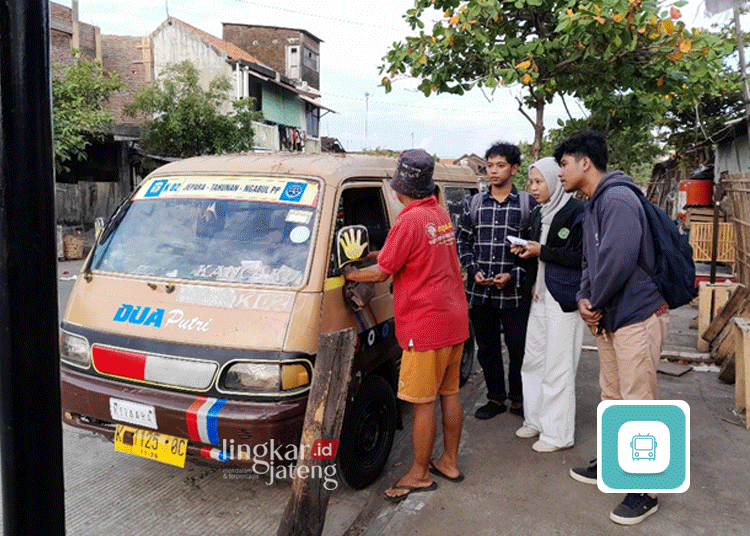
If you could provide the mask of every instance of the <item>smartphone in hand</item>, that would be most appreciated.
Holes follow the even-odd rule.
[[[523,239],[513,236],[507,235],[506,239],[510,244],[525,247],[527,246],[528,242],[527,240]]]

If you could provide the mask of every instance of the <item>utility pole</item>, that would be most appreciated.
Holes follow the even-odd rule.
[[[54,178],[51,106],[49,0],[5,0],[0,11],[0,162],[0,461],[2,478],[3,530],[6,536],[65,535],[65,524],[58,335],[56,239],[54,205]]]
[[[368,144],[368,122],[369,102],[369,98],[370,94],[367,92],[365,92],[366,104],[365,127],[365,139],[364,150],[367,150]]]

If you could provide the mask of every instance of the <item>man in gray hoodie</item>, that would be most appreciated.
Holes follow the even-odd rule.
[[[561,168],[560,177],[565,192],[580,191],[589,198],[585,206],[583,230],[583,266],[581,286],[576,297],[580,314],[596,338],[600,362],[601,400],[654,400],[658,398],[656,369],[667,330],[669,316],[667,304],[649,275],[655,268],[655,251],[644,209],[635,193],[626,186],[612,184],[616,182],[634,182],[620,170],[607,172],[608,149],[604,136],[594,132],[583,132],[562,142],[556,148],[554,156]],[[654,494],[629,493],[609,516],[615,523],[630,525],[639,523],[658,510],[658,500]],[[597,484],[597,468],[595,459],[589,467],[570,469],[570,476],[578,481]]]

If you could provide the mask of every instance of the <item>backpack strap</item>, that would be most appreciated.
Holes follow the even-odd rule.
[[[476,227],[478,220],[478,216],[480,205],[481,205],[483,192],[479,192],[471,197],[469,205],[469,213],[473,228]]]
[[[530,193],[523,191],[519,191],[519,199],[521,214],[520,224],[522,229],[528,227],[531,209],[530,208],[530,201],[532,197]],[[476,226],[478,221],[478,215],[482,200],[483,192],[478,193],[473,195],[470,200],[469,209],[470,218],[473,226]]]
[[[651,223],[648,216],[648,210],[645,204],[650,203],[641,190],[636,184],[625,181],[616,181],[606,186],[605,190],[617,186],[624,186],[631,190],[637,197],[644,211],[646,222],[648,227],[646,231],[652,238],[654,245],[654,253],[657,254],[657,249],[656,240],[653,234],[654,231],[651,227]],[[638,265],[651,277],[655,276],[654,270],[649,269],[645,264],[645,260],[641,260],[641,256],[639,253],[638,260]]]

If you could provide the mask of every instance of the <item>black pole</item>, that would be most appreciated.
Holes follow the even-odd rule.
[[[0,444],[2,476],[3,529],[4,535],[64,535],[65,525],[59,371],[53,159],[49,46],[49,0],[1,0],[0,6],[0,147],[2,154],[0,165]]]

